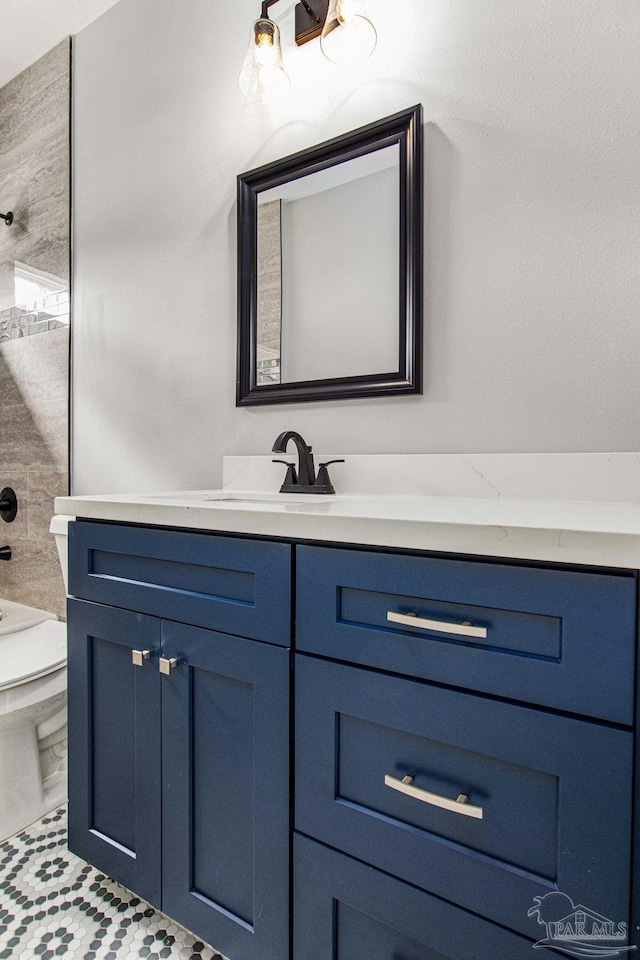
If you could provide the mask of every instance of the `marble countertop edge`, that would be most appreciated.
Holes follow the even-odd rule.
[[[176,492],[149,496],[131,494],[56,498],[55,512],[81,518],[251,535],[504,558],[640,569],[640,504],[632,503],[506,500],[491,498],[447,498],[408,494],[322,497],[316,502],[243,502],[236,500],[190,500]],[[189,496],[221,494],[225,491],[193,491]]]

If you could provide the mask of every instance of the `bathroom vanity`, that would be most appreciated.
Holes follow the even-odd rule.
[[[232,958],[286,956],[288,937],[289,829],[289,678],[291,546],[137,527],[76,522],[69,527],[69,590],[76,598],[69,603],[70,848]]]
[[[636,735],[637,570],[640,566],[640,507],[634,504],[520,503],[491,502],[427,497],[269,498],[250,490],[237,493],[60,499],[56,508],[79,518],[69,525],[70,848],[234,960],[432,960],[435,956],[459,960],[530,960],[533,944],[555,934],[544,923],[570,916],[586,924],[589,944],[635,944],[640,920],[634,850]],[[550,917],[543,898],[564,893],[567,915]],[[563,527],[553,520],[564,507]],[[506,552],[518,541],[521,555]]]

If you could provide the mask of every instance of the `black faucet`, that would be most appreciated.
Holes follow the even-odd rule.
[[[311,448],[299,433],[292,431],[284,431],[275,442],[271,452],[285,454],[288,443],[292,439],[296,446],[298,455],[298,468],[297,473],[294,464],[278,460],[273,462],[282,463],[288,467],[285,480],[280,490],[281,493],[334,494],[335,490],[330,480],[327,468],[332,463],[345,462],[341,460],[331,461],[321,464],[316,478],[314,460]]]

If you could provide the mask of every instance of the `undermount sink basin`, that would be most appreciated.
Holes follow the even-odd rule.
[[[221,502],[267,504],[308,504],[321,502],[326,498],[322,495],[273,494],[247,493],[227,491],[189,491],[174,493],[151,495],[139,497],[144,500],[182,500],[196,502]]]

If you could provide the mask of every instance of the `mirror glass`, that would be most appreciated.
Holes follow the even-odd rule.
[[[400,292],[400,204],[399,145],[395,144],[263,191],[257,194],[257,255],[256,386],[387,373],[398,369],[399,329],[397,321]]]

